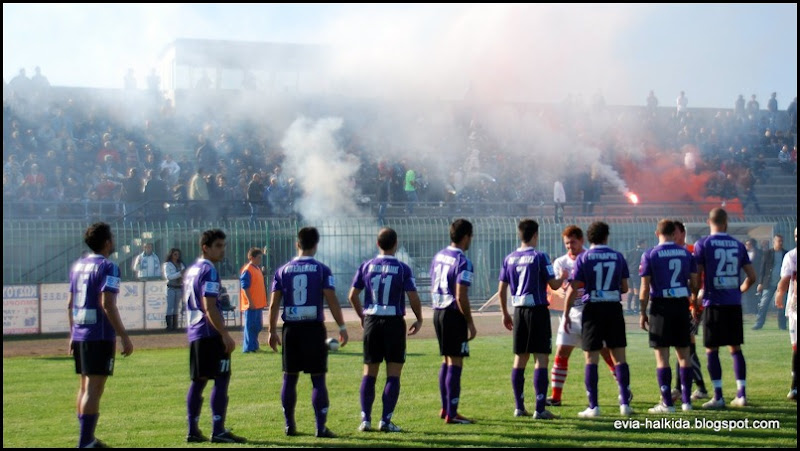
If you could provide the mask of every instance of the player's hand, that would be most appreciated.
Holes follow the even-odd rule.
[[[409,336],[417,334],[420,330],[422,325],[422,321],[420,320],[416,320],[411,326],[408,331],[408,336]]]
[[[72,344],[73,346],[73,342],[72,338],[70,338],[68,344],[67,356],[68,355],[73,355],[73,349]]]
[[[269,334],[268,343],[270,347],[273,351],[277,352],[277,347],[282,344],[280,338],[276,332],[272,331]]]
[[[760,294],[762,292],[763,288],[763,284],[758,284],[756,288],[756,294]]]
[[[468,337],[468,341],[473,339],[475,338],[477,334],[477,330],[474,324],[474,322],[470,322],[467,324],[469,333]]]
[[[229,334],[226,333],[223,337],[223,343],[225,347],[225,353],[232,353],[235,348],[235,343],[234,341]]]
[[[364,327],[365,315],[362,314],[360,317],[360,325],[362,330],[364,330]]]
[[[509,313],[504,313],[502,319],[502,323],[506,329],[510,331],[513,330],[513,320]]]
[[[697,324],[700,318],[699,307],[695,306],[690,311],[693,324]]]
[[[645,312],[641,312],[640,315],[640,319],[639,323],[642,330],[648,331],[649,322],[649,318]]]
[[[775,296],[775,304],[776,308],[781,309],[785,308],[784,307],[783,297],[781,296]],[[780,311],[778,314],[780,315]]]
[[[348,338],[349,339],[347,330],[346,329],[344,330],[340,330],[339,335],[339,337],[340,347],[344,347],[348,342]]]
[[[563,321],[564,325],[563,329],[566,334],[570,334],[571,325],[571,321],[568,315],[566,314],[564,315],[563,316]]]
[[[122,355],[126,357],[132,354],[134,349],[133,345],[130,339],[127,335],[126,335],[122,337],[122,344],[123,346]]]

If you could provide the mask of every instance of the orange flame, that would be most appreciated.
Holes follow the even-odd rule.
[[[626,196],[630,202],[635,205],[639,203],[639,199],[637,195],[635,193],[631,192],[630,192],[626,194]]]

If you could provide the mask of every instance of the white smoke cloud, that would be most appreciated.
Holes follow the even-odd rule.
[[[342,118],[324,118],[315,120],[300,116],[291,124],[286,132],[281,144],[285,152],[284,169],[287,176],[294,177],[300,189],[299,197],[295,202],[295,208],[306,220],[311,221],[358,214],[359,210],[355,202],[355,190],[352,180],[359,168],[358,159],[346,153],[338,146],[335,135],[343,125]]]

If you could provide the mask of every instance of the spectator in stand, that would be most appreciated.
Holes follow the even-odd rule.
[[[142,215],[139,210],[144,197],[144,191],[143,180],[139,175],[138,168],[132,167],[128,171],[128,176],[122,182],[122,199],[124,203],[124,215],[127,220],[133,220],[138,218]]]
[[[789,133],[797,133],[797,100],[796,96],[787,108],[787,113],[789,117]]]
[[[756,99],[756,94],[752,94],[750,99],[747,103],[746,108],[747,116],[750,121],[757,121],[760,108],[760,104]]]
[[[165,219],[165,214],[164,203],[172,198],[168,193],[168,187],[162,179],[160,174],[155,170],[150,170],[145,172],[145,183],[143,195],[143,199],[147,204],[146,208],[148,220],[159,221]]]
[[[31,164],[29,174],[25,177],[23,185],[28,189],[30,194],[34,200],[41,200],[43,196],[45,187],[46,179],[44,175],[39,170],[39,165],[35,163]]]
[[[168,185],[173,186],[177,183],[180,174],[181,168],[179,164],[173,159],[172,155],[168,153],[165,156],[164,161],[161,162],[160,167],[162,171],[166,169],[167,173],[166,181]]]
[[[203,210],[210,197],[207,183],[205,179],[206,171],[203,166],[199,166],[196,173],[190,180],[188,190],[188,200],[190,201],[188,210],[190,219],[197,221],[203,219]]]
[[[686,113],[688,108],[688,99],[684,91],[681,91],[676,101],[677,107],[676,113],[678,118],[684,117]]]
[[[745,100],[742,94],[740,94],[735,102],[734,113],[737,119],[742,119],[745,117]]]
[[[651,89],[646,100],[646,106],[648,114],[651,116],[655,115],[658,105],[658,100],[653,91]]]
[[[261,175],[258,173],[254,173],[250,182],[247,186],[246,197],[250,210],[250,222],[254,223],[259,216],[264,214],[263,209],[264,200],[263,196],[265,189],[263,184],[261,181]]]
[[[788,145],[783,145],[778,155],[778,163],[783,172],[787,174],[791,174],[795,172],[795,162],[792,161],[792,157],[789,151]]]

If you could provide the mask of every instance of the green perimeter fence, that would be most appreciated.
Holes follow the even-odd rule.
[[[187,265],[199,255],[199,235],[205,229],[219,227],[228,234],[226,261],[219,268],[223,278],[237,277],[238,270],[246,260],[247,249],[255,246],[268,248],[264,263],[270,273],[294,256],[296,232],[303,226],[315,226],[320,230],[321,238],[317,258],[331,267],[337,281],[337,294],[344,300],[354,273],[362,261],[377,254],[375,242],[379,227],[373,218],[351,218],[347,219],[330,219],[309,224],[293,219],[269,219],[252,222],[245,220],[222,223],[152,222],[120,222],[111,224],[116,239],[117,251],[111,258],[120,265],[123,280],[135,280],[131,265],[143,242],[153,242],[156,253],[162,261],[171,247],[181,248]],[[89,224],[85,221],[20,221],[3,220],[3,285],[67,282],[70,265],[87,249],[82,240],[83,233]],[[475,233],[471,249],[467,253],[475,267],[475,281],[471,289],[471,300],[482,303],[496,291],[498,274],[504,257],[519,245],[516,234],[517,217],[471,218]],[[398,257],[410,265],[415,273],[423,300],[428,301],[429,267],[432,256],[449,243],[449,225],[454,218],[439,217],[435,218],[397,218],[387,220],[386,225],[398,231],[400,242]],[[585,229],[593,220],[604,220],[611,225],[610,246],[623,252],[633,248],[639,239],[646,239],[651,246],[656,243],[654,232],[658,217],[600,218],[577,218],[576,224]],[[754,238],[767,241],[776,233],[784,235],[786,249],[794,247],[792,236],[797,217],[758,216],[745,218],[732,218],[728,231],[739,239]],[[540,224],[539,248],[554,258],[564,253],[560,233],[567,224],[554,222],[551,218],[535,218]],[[709,232],[703,216],[678,218],[686,223],[690,241]]]

